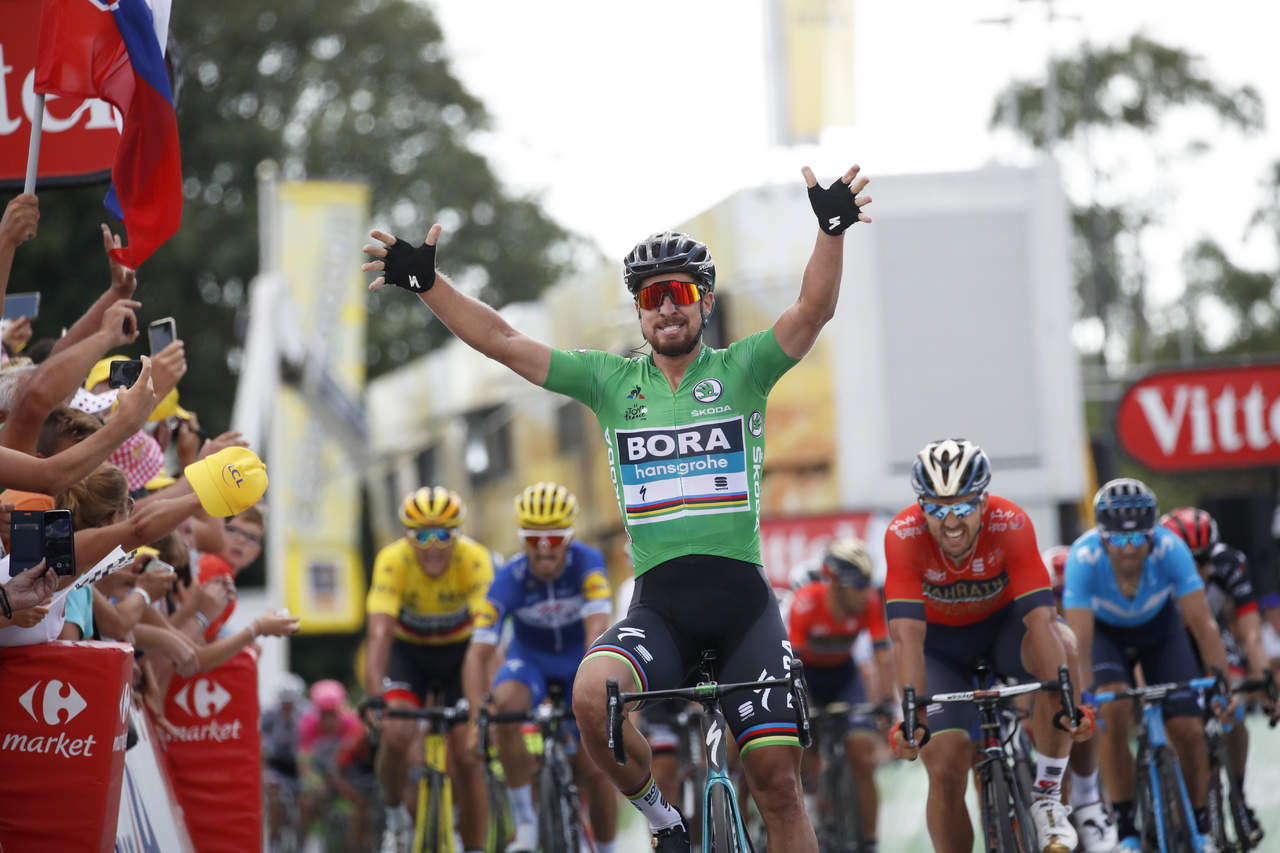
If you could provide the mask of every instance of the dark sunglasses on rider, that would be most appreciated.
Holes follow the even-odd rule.
[[[452,540],[455,532],[452,528],[436,527],[428,527],[415,530],[413,534],[416,543],[423,546],[447,546]]]
[[[1129,532],[1105,533],[1102,535],[1107,544],[1118,548],[1122,548],[1131,545],[1135,547],[1140,547],[1150,541],[1151,535],[1151,531],[1133,531]]]
[[[920,506],[925,513],[939,520],[945,520],[948,514],[953,513],[959,520],[966,517],[979,509],[981,504],[981,494],[969,500],[952,504],[941,504],[920,500]]]
[[[641,290],[636,295],[635,300],[639,307],[648,310],[659,309],[664,300],[668,295],[675,306],[686,306],[694,304],[701,299],[701,290],[695,282],[672,280],[654,282]]]

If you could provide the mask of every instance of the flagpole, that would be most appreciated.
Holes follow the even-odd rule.
[[[26,173],[23,193],[29,194],[34,192],[36,181],[44,111],[45,99],[45,94],[37,94],[35,100],[35,108],[32,120],[32,129],[30,139]]]

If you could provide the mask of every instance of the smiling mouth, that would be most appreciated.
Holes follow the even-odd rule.
[[[684,329],[684,324],[670,324],[657,327],[658,333],[662,335],[671,336],[678,334]]]

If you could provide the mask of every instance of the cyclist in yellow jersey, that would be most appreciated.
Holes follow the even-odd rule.
[[[368,600],[367,687],[370,696],[382,696],[388,709],[455,704],[462,696],[462,665],[477,611],[482,608],[494,573],[492,554],[483,546],[458,531],[464,512],[460,498],[454,492],[438,486],[419,489],[406,498],[398,515],[406,531],[403,538],[382,549],[376,557]],[[412,720],[385,719],[381,723],[381,738],[375,767],[387,809],[387,824],[382,847],[384,853],[407,850],[412,840],[412,819],[406,806],[407,763],[422,764],[422,735]],[[487,819],[487,801],[483,768],[468,746],[465,729],[455,729],[448,735],[449,773],[459,810],[459,830],[467,852],[483,849]]]

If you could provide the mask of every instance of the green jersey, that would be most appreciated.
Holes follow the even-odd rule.
[[[784,354],[771,328],[717,350],[703,344],[696,360],[689,365],[678,389],[674,392],[651,356],[627,358],[598,350],[553,351],[545,388],[579,400],[594,412],[603,430],[616,495],[631,542],[636,576],[671,558],[693,554],[713,555],[760,564],[759,505],[764,452],[764,428],[767,394],[779,378],[799,360]]]

